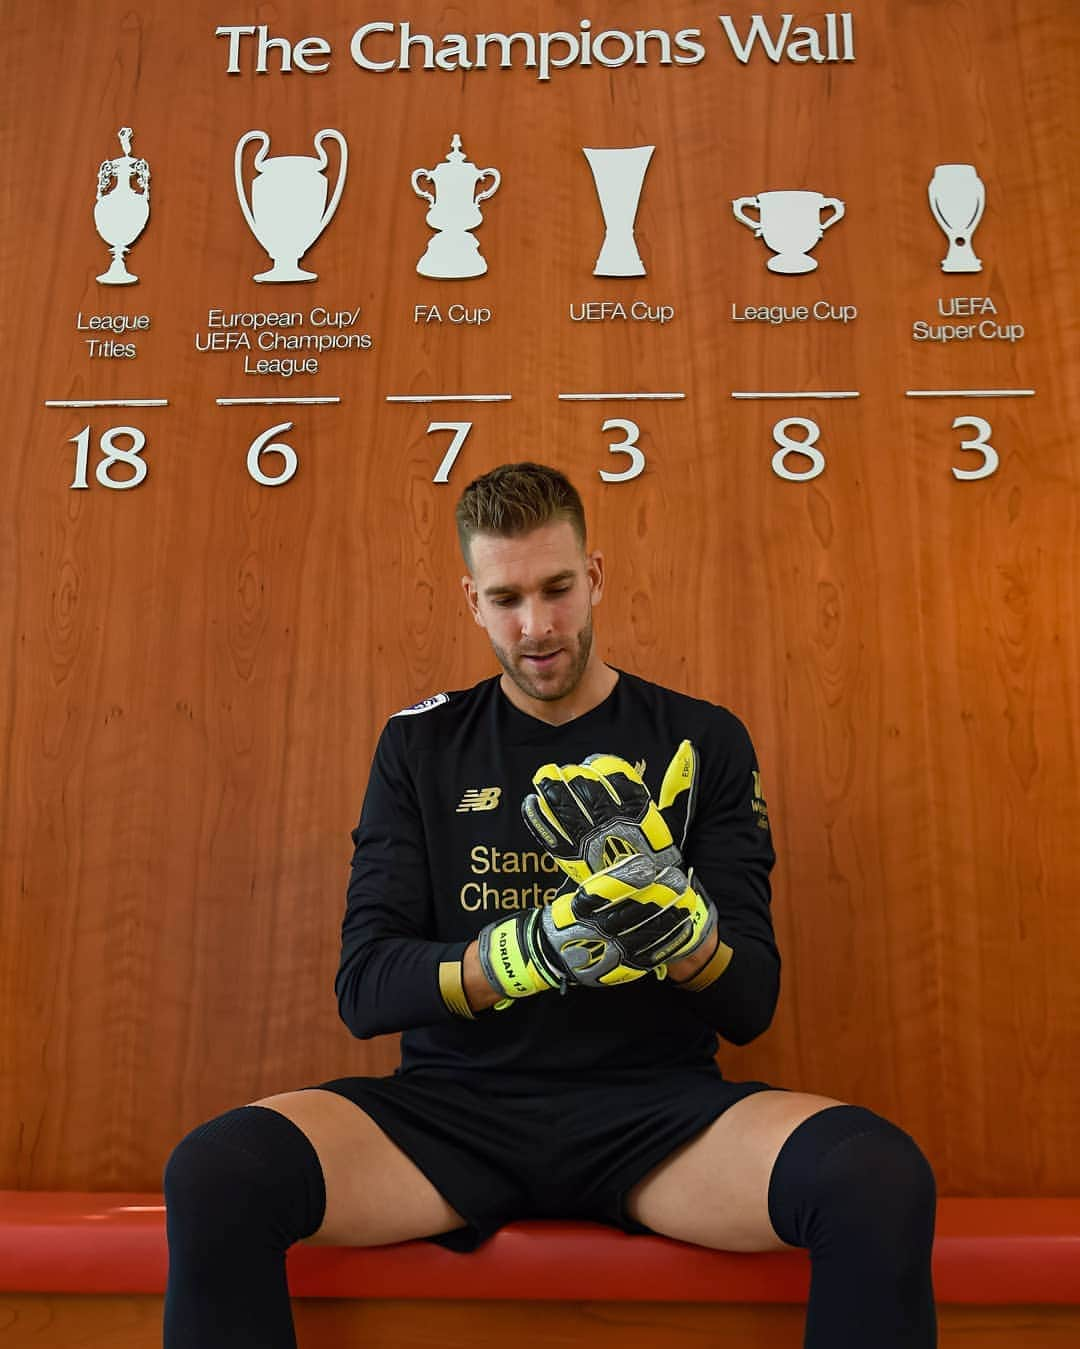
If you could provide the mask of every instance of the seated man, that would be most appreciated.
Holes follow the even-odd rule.
[[[349,1077],[262,1099],[198,1126],[174,1150],[165,1173],[170,1260],[165,1316],[165,1349],[290,1349],[295,1343],[285,1272],[285,1249],[296,1240],[363,1246],[426,1237],[467,1252],[509,1220],[528,1217],[585,1218],[737,1252],[808,1246],[813,1266],[805,1343],[813,1349],[923,1349],[937,1342],[930,1265],[936,1192],[930,1167],[910,1136],[869,1109],[724,1077],[716,1064],[717,1035],[744,1045],[770,1025],[780,974],[769,909],[773,851],[754,749],[743,725],[728,711],[607,666],[593,645],[592,611],[605,587],[603,555],[587,549],[582,501],[563,474],[531,463],[497,468],[467,487],[456,509],[469,611],[487,633],[503,673],[462,692],[441,693],[390,717],[376,751],[355,843],[336,990],[342,1019],[358,1038],[401,1031],[401,1068],[390,1078]]]

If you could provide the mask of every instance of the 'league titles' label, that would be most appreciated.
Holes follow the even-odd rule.
[[[84,338],[90,358],[121,359],[134,359],[137,355],[137,343],[133,341],[119,341],[118,337],[127,333],[139,333],[148,331],[152,325],[149,314],[85,314],[80,310],[76,315],[75,326],[78,331],[102,334],[113,334],[117,336],[97,336]]]

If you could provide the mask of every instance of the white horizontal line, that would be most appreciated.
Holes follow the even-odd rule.
[[[386,401],[390,402],[411,403],[455,402],[465,401],[482,402],[511,401],[512,394],[453,394],[451,395],[396,395],[386,396]]]
[[[859,391],[813,391],[785,392],[763,391],[752,392],[748,391],[733,391],[731,397],[735,399],[798,399],[807,398],[830,399],[856,398],[860,396]]]
[[[559,400],[572,401],[649,400],[680,400],[686,398],[686,394],[682,392],[660,392],[648,393],[640,392],[606,393],[558,393]]]
[[[906,397],[988,397],[1011,396],[1032,396],[1036,393],[1034,389],[972,389],[968,390],[906,390]]]
[[[217,398],[216,403],[220,406],[247,405],[297,405],[336,404],[342,402],[339,396],[328,397],[259,397],[237,398]]]
[[[162,399],[93,399],[89,400],[46,400],[44,406],[49,407],[66,407],[70,408],[89,407],[105,407],[109,406],[124,407],[139,407],[168,406],[168,400]]]

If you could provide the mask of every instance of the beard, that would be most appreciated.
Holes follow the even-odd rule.
[[[505,673],[524,694],[540,701],[555,701],[570,695],[579,684],[589,661],[593,639],[592,616],[590,608],[584,625],[573,638],[561,642],[557,648],[519,648],[514,654],[492,641],[493,650]],[[538,655],[554,649],[560,650],[557,666],[549,672],[530,668],[523,658]]]

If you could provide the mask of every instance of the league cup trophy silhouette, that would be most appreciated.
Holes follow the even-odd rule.
[[[772,191],[733,200],[732,206],[736,218],[754,232],[777,255],[767,260],[767,268],[774,273],[794,275],[808,273],[816,269],[819,263],[809,256],[809,251],[817,244],[825,230],[844,217],[845,209],[843,202],[812,191]],[[833,214],[822,220],[822,213],[825,208],[831,208]],[[751,207],[759,211],[757,220],[747,213]]]
[[[100,284],[123,285],[137,283],[138,277],[127,270],[122,258],[148,222],[150,206],[150,168],[144,159],[135,159],[130,154],[133,133],[131,127],[124,127],[117,133],[124,153],[120,157],[104,160],[99,167],[94,219],[99,236],[109,245],[113,260],[107,271],[96,278]],[[139,190],[132,189],[133,178]]]
[[[600,202],[606,233],[592,273],[596,276],[628,277],[646,275],[646,269],[638,251],[634,235],[634,224],[645,176],[655,145],[619,148],[582,148],[588,160]]]
[[[271,141],[267,132],[253,129],[237,142],[234,159],[236,188],[243,215],[253,234],[274,262],[273,267],[254,276],[256,282],[300,282],[318,279],[316,273],[300,269],[299,260],[321,235],[336,211],[344,185],[348,159],[347,143],[341,132],[324,128],[313,137],[317,156],[266,156]],[[327,205],[328,183],[323,173],[329,162],[323,143],[326,139],[339,144],[340,162],[336,184]],[[255,155],[250,208],[245,193],[242,164],[244,147],[255,139],[263,144]]]
[[[491,197],[501,184],[501,174],[494,168],[479,169],[464,155],[460,134],[454,133],[446,159],[432,170],[417,168],[410,177],[413,190],[431,205],[424,220],[436,231],[416,267],[418,274],[439,279],[470,278],[485,274],[489,266],[480,252],[478,240],[469,232],[483,222],[479,203]],[[492,184],[478,193],[475,189],[488,177]],[[420,185],[425,179],[433,186],[434,195]]]
[[[986,195],[984,185],[978,176],[974,164],[943,164],[936,166],[928,189],[930,207],[937,222],[949,241],[949,248],[941,264],[942,270],[948,273],[975,273],[982,270],[982,263],[973,250],[971,238],[983,214]]]

